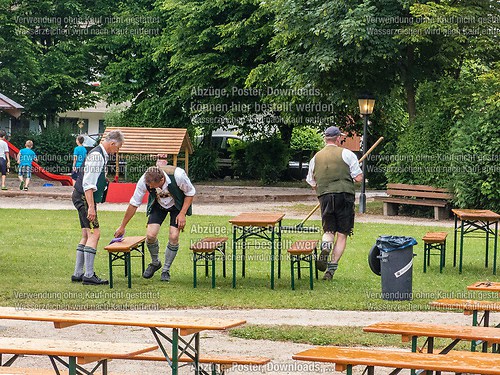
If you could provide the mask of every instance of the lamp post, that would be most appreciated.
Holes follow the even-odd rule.
[[[79,119],[77,122],[77,126],[78,126],[80,130],[79,131],[81,135],[82,132],[82,128],[83,130],[84,124],[85,124],[83,119]]]
[[[369,95],[365,95],[358,99],[359,109],[360,107],[360,114],[364,117],[363,136],[363,153],[366,153],[367,149],[367,141],[368,135],[367,130],[369,114],[370,116],[373,112],[373,110],[375,103],[375,99]],[[366,197],[365,193],[366,189],[366,166],[368,159],[365,159],[362,164],[362,171],[363,177],[361,187],[361,191],[359,203],[359,213],[366,213]]]

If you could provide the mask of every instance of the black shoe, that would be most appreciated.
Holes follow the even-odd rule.
[[[83,278],[83,274],[79,276],[72,275],[71,277],[71,281],[74,282],[82,282]]]
[[[322,250],[316,261],[316,268],[320,271],[322,272],[326,271],[327,267],[328,257],[330,253],[328,250]]]
[[[158,264],[150,263],[147,268],[144,272],[143,274],[143,278],[149,279],[149,278],[153,277],[154,273],[158,270],[161,269],[162,265],[161,262],[156,263]]]
[[[101,279],[94,273],[95,274],[91,277],[82,276],[83,285],[105,285],[109,284],[108,280],[105,280]]]
[[[333,270],[329,270],[327,271],[326,271],[323,277],[323,280],[330,281],[331,281],[334,275],[335,271]]]

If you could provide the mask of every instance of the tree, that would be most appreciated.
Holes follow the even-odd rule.
[[[24,104],[27,116],[39,119],[40,125],[53,126],[56,122],[56,113],[76,109],[90,105],[96,101],[95,88],[88,84],[98,78],[97,64],[98,57],[94,54],[89,42],[102,26],[102,20],[109,15],[111,0],[101,2],[73,0],[45,0],[40,2],[18,1],[4,1],[2,3],[2,21],[7,27],[2,29],[2,33],[6,33],[10,36],[3,51],[2,62],[5,58],[10,64],[9,70],[13,73],[1,73],[5,77],[10,77],[6,83],[8,93],[14,98],[18,98]],[[21,72],[14,76],[13,72]]]

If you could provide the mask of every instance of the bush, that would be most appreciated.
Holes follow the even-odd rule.
[[[500,90],[500,64],[490,71],[485,67],[468,64],[460,78],[444,77],[439,81],[422,84],[419,88],[418,103],[419,112],[414,124],[411,124],[398,144],[398,151],[394,162],[390,166],[387,175],[390,182],[431,185],[450,188],[455,196],[454,204],[461,208],[471,208],[500,210],[500,169],[499,165],[500,153],[500,140],[497,135],[500,131],[500,99],[497,94]]]
[[[294,151],[298,151],[307,150],[315,152],[319,151],[324,145],[323,136],[315,129],[308,127],[294,127],[290,144],[290,149]]]
[[[278,181],[279,181],[287,167],[289,156],[287,147],[281,139],[276,136],[273,137],[249,143],[246,147],[244,161],[245,167],[245,172],[247,176],[260,179],[264,185],[269,185]]]
[[[200,181],[207,180],[216,176],[217,176],[218,168],[217,163],[218,153],[216,149],[209,147],[198,147],[194,152],[190,159],[189,172],[190,178],[194,181]]]
[[[45,130],[43,133],[35,133],[29,132],[13,134],[10,140],[12,144],[20,149],[24,148],[25,143],[28,139],[32,140],[34,144],[33,151],[37,154],[38,160],[38,164],[49,172],[59,174],[65,174],[71,172],[73,156],[73,150],[76,145],[75,141],[75,137],[71,134],[69,130],[54,128]]]
[[[451,160],[452,177],[451,181],[455,194],[455,204],[462,208],[471,208],[488,209],[500,213],[500,197],[498,193],[500,189],[500,137],[500,98],[498,94],[500,90],[500,64],[497,69],[482,75],[477,79],[478,94],[472,97],[470,109],[462,121],[458,121],[453,130],[451,147],[452,155],[457,156]]]

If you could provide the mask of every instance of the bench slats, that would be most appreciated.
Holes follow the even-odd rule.
[[[445,201],[434,200],[428,199],[420,199],[400,198],[384,197],[378,196],[374,199],[389,203],[405,204],[412,205],[426,206],[439,207],[446,207],[448,203]]]
[[[467,326],[439,324],[433,324],[414,322],[381,322],[372,324],[363,328],[363,331],[368,332],[388,334],[399,334],[403,336],[436,337],[467,340],[483,340],[492,343],[500,343],[500,329],[493,327]]]
[[[265,357],[241,356],[231,356],[209,355],[204,355],[199,357],[199,362],[205,364],[218,364],[229,365],[233,364],[248,365],[262,365],[266,364],[270,362],[270,358]],[[160,361],[166,361],[166,359],[163,355],[159,354],[149,353],[145,353],[147,354],[142,354],[128,358],[128,359],[135,360]],[[194,361],[190,358],[186,357],[179,358],[179,362],[190,363]]]
[[[0,340],[0,353],[18,355],[40,355],[68,357],[77,357],[78,364],[84,364],[105,359],[123,359],[157,349],[158,345],[131,343],[93,342],[81,341],[57,340],[22,338],[1,337]]]
[[[453,197],[450,193],[422,191],[414,190],[390,189],[387,189],[387,194],[391,196],[415,197],[419,198],[434,199],[440,199],[451,200]]]
[[[54,375],[55,373],[54,369],[31,368],[4,367],[0,367],[0,374],[19,375]],[[61,375],[67,375],[70,373],[65,370],[59,370]],[[112,372],[108,372],[108,375],[120,375],[120,374]]]
[[[415,190],[422,191],[435,192],[448,193],[449,195],[450,191],[448,189],[442,188],[437,188],[432,186],[422,185],[403,184],[397,183],[389,183],[391,184],[387,184],[387,189],[397,189],[404,190],[417,191]]]
[[[496,353],[455,352],[451,352],[445,355],[422,353],[413,353],[402,351],[394,351],[370,349],[360,349],[337,347],[318,347],[295,354],[292,358],[298,360],[335,363],[337,371],[345,370],[346,366],[351,365],[377,366],[395,368],[416,369],[420,369],[432,371],[448,371],[456,373],[472,373],[479,374],[496,375],[500,374],[500,362]]]

